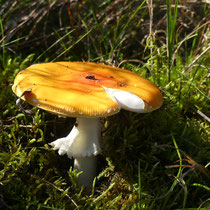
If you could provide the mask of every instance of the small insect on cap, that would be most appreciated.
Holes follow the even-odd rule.
[[[163,103],[162,95],[157,87],[151,82],[133,72],[126,70],[101,64],[82,62],[57,62],[53,63],[43,63],[33,65],[18,73],[12,87],[13,92],[19,97],[33,105],[40,108],[60,115],[76,117],[100,117],[112,115],[118,112],[121,108],[137,112],[148,112],[159,108]]]

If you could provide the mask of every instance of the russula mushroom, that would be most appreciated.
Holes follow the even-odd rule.
[[[100,142],[101,125],[98,118],[116,114],[122,109],[140,113],[149,112],[159,108],[162,104],[163,100],[162,95],[158,88],[151,82],[133,72],[126,70],[105,65],[85,62],[57,62],[53,63],[43,63],[33,65],[18,73],[13,84],[12,89],[17,96],[37,107],[59,115],[65,116],[76,117],[76,123],[68,136],[53,141],[50,145],[61,155],[67,154],[69,158],[74,158],[74,167],[79,171],[84,171],[79,176],[79,182],[80,186],[90,187],[95,176],[96,172],[96,155],[101,152],[99,140]]]

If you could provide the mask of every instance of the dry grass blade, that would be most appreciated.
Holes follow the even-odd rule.
[[[204,113],[199,110],[197,110],[197,113],[210,123],[210,118],[204,114]]]
[[[192,170],[196,169],[202,173],[200,174],[203,174],[209,182],[210,180],[210,173],[207,168],[206,168],[200,164],[198,163],[194,160],[188,155],[183,151],[179,149],[179,150],[186,158],[187,159],[182,159],[182,161],[185,161],[189,163],[189,165],[181,165],[181,166],[181,167],[187,168],[191,168]],[[180,167],[180,166],[180,165],[169,165],[171,166],[164,166],[167,168],[175,168]],[[173,146],[165,145],[165,147],[174,148]]]
[[[7,205],[3,198],[3,196],[4,195],[0,194],[0,208],[2,208],[2,207],[6,209],[13,209],[11,207]]]
[[[207,52],[208,52],[210,48],[210,43],[207,48],[200,54],[196,56],[193,60],[182,72],[182,74],[186,72],[192,67],[194,63],[196,63],[199,59],[200,58]]]
[[[172,63],[173,65],[174,62],[178,51],[184,42],[189,39],[189,37],[193,36],[192,35],[196,33],[196,31],[197,31],[206,26],[209,24],[210,24],[210,21],[207,21],[207,22],[198,27],[197,27],[183,39],[179,44],[175,50],[173,54]]]
[[[198,208],[197,210],[199,210],[204,207],[205,204],[209,202],[210,202],[210,198],[208,198],[208,199],[201,203],[201,204]],[[209,1],[209,3],[210,3],[210,2]]]
[[[150,46],[153,46],[154,45],[153,41],[154,43],[154,34],[152,29],[153,25],[153,0],[149,0],[147,1],[148,5],[150,19],[149,30],[149,35],[148,40],[150,40]],[[151,59],[151,72],[153,72],[153,62]],[[153,55],[153,49],[154,48],[150,47],[150,54]]]
[[[55,1],[51,3],[50,4],[47,11],[46,8],[42,8],[40,11],[36,12],[36,14],[35,18],[37,19],[30,32],[29,31],[29,36],[33,34],[34,32],[35,29],[36,31],[37,26],[42,19],[47,15],[48,12],[49,14],[49,10],[56,4],[56,1]]]

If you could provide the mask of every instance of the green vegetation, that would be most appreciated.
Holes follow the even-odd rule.
[[[182,210],[197,209],[210,209],[210,177],[208,169],[210,164],[209,123],[210,110],[209,101],[209,33],[209,4],[204,1],[139,1],[135,0],[125,1],[92,1],[88,0],[78,1],[30,1],[0,0],[0,46],[1,50],[0,59],[0,209],[135,209],[147,209],[151,210],[172,209]],[[104,127],[102,135],[103,154],[98,157],[98,176],[95,180],[91,193],[77,187],[77,172],[70,167],[74,163],[65,156],[60,156],[47,144],[58,137],[65,136],[73,125],[74,119],[58,117],[24,103],[24,108],[32,111],[33,115],[26,115],[19,110],[15,103],[17,98],[11,90],[12,83],[17,72],[34,63],[60,60],[71,61],[93,61],[117,66],[134,71],[152,81],[162,90],[164,97],[164,104],[159,110],[146,114],[139,114],[122,111],[118,114],[102,120]]]

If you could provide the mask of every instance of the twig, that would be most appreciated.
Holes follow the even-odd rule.
[[[52,183],[51,183],[44,179],[32,174],[28,174],[31,176],[34,178],[35,178],[41,181],[46,183],[47,184],[51,186],[57,190],[63,193],[64,191],[64,190],[58,187]],[[78,208],[78,206],[74,200],[67,194],[63,194],[68,198],[69,198],[74,205]]]
[[[176,49],[173,54],[172,61],[172,65],[173,65],[176,55],[179,49],[184,42],[198,30],[207,25],[210,24],[210,21],[207,21],[207,22],[200,26],[201,27],[196,28],[189,34],[181,41]]]
[[[179,151],[187,158],[185,159],[181,159],[184,161],[188,162],[188,165],[189,163],[192,167],[191,166],[192,170],[197,170],[203,175],[204,175],[207,180],[210,181],[210,175],[209,170],[200,164],[193,160],[190,156],[186,154],[183,150],[179,149]],[[165,146],[163,147],[175,149],[175,147],[170,145],[162,145],[162,147]],[[181,165],[177,166],[180,167],[180,166]]]
[[[204,114],[204,113],[199,110],[197,110],[197,113],[210,123],[210,118]]]
[[[192,168],[192,165],[168,165],[170,166],[165,166],[165,168],[174,168],[181,167],[188,168]]]
[[[183,173],[181,177],[178,177],[174,176],[174,177],[177,181],[175,185],[174,186],[174,187],[177,186],[177,183],[178,185],[179,183],[183,189],[183,185],[180,184],[181,182],[180,183],[180,178],[182,178],[183,179],[187,174],[193,170],[191,167],[190,169],[188,169],[184,174]],[[169,190],[165,195],[150,199],[148,200],[154,201],[162,199],[168,196],[170,192],[171,194],[172,190],[173,189],[169,189]]]
[[[182,74],[186,72],[189,68],[191,68],[194,63],[203,55],[210,49],[210,45],[208,45],[208,47],[199,55],[185,68],[182,72]]]
[[[199,206],[197,210],[199,210],[203,207],[204,207],[205,204],[209,202],[210,202],[210,198],[208,198],[208,199],[201,203],[201,205]]]
[[[123,60],[116,66],[119,67],[124,63],[129,62],[139,63],[143,65],[144,65],[146,64],[142,61],[137,59],[124,59],[126,60]]]
[[[13,209],[11,207],[7,205],[3,198],[3,196],[4,195],[0,194],[0,208],[3,207],[7,209]]]

